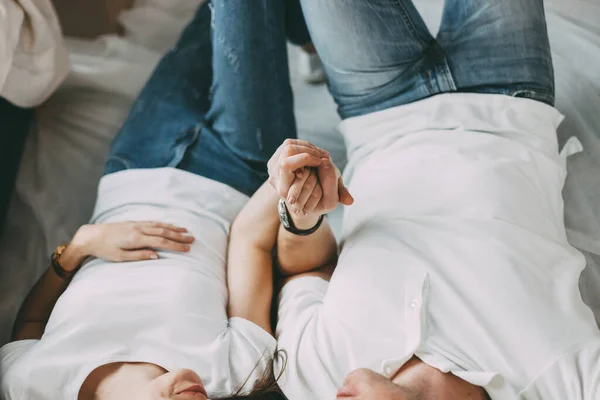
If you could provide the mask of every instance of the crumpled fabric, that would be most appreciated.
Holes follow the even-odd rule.
[[[0,0],[0,95],[15,105],[27,108],[36,106],[44,102],[55,90],[65,78],[69,70],[68,54],[65,48],[56,12],[49,0]]]

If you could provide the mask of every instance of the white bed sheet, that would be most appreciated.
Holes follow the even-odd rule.
[[[200,0],[138,0],[134,8],[122,14],[121,18],[127,33],[124,38],[106,37],[96,42],[69,40],[72,70],[67,82],[38,113],[37,123],[28,140],[9,213],[6,232],[0,240],[0,345],[7,341],[16,312],[28,290],[47,265],[47,256],[57,244],[68,240],[79,225],[86,223],[92,212],[97,185],[111,140],[125,118],[132,103],[160,56],[174,41]],[[574,134],[584,144],[584,152],[568,158],[569,175],[564,193],[566,206],[565,216],[570,241],[585,254],[589,264],[580,282],[584,300],[594,309],[598,322],[600,318],[600,5],[597,0],[547,0],[547,15],[557,79],[557,106],[567,117],[559,132],[561,144]],[[339,165],[345,165],[345,152],[341,138],[335,128],[338,122],[334,105],[325,88],[304,85],[293,71],[292,80],[296,98],[296,113],[300,135],[330,150]],[[433,33],[438,30],[442,0],[414,0]],[[340,214],[336,212],[333,224],[339,229]]]

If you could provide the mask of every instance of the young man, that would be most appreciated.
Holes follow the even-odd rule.
[[[542,0],[447,0],[439,35],[433,39],[410,0],[352,1],[302,0],[312,39],[327,71],[331,91],[338,105],[349,156],[346,176],[356,203],[345,212],[342,250],[339,259],[329,226],[318,219],[338,202],[336,179],[321,180],[316,198],[311,195],[318,184],[316,178],[296,178],[280,152],[270,161],[271,181],[285,202],[292,223],[281,224],[277,250],[282,271],[290,277],[281,292],[277,331],[278,345],[287,351],[288,361],[279,386],[290,399],[346,399],[479,399],[592,400],[600,397],[600,335],[590,309],[582,302],[577,282],[584,265],[584,257],[566,242],[561,193],[566,173],[565,160],[558,155],[556,129],[563,118],[554,108],[554,79]],[[317,173],[330,176],[332,165],[322,165]]]

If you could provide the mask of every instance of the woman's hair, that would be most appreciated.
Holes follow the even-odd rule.
[[[250,392],[244,394],[246,385],[247,385],[257,369],[267,360],[265,356],[257,363],[248,377],[236,390],[231,397],[223,398],[220,400],[287,400],[277,383],[281,377],[286,367],[287,359],[287,353],[283,350],[278,350],[273,357],[268,356],[268,366],[253,385]],[[275,375],[275,364],[277,360],[282,360],[282,369]]]
[[[278,382],[286,368],[287,362],[287,353],[281,349],[272,354],[263,354],[263,357],[260,359],[244,382],[237,388],[231,397],[223,398],[220,400],[288,400],[279,387]],[[274,329],[277,323],[278,301],[278,297],[275,292],[271,303],[270,318],[271,325]],[[266,361],[268,365],[255,383],[251,385],[250,391],[246,393],[246,386],[250,384],[255,371],[260,368]],[[280,287],[282,277],[277,273],[273,273],[273,284],[275,288]],[[273,261],[277,263],[277,247],[275,246],[272,253]],[[276,375],[275,368],[275,363],[280,360],[281,362],[281,369]],[[274,268],[274,272],[278,271],[278,268]]]

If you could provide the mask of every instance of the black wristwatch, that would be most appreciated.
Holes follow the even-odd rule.
[[[288,210],[284,199],[280,198],[278,205],[278,211],[279,217],[283,227],[289,232],[296,235],[303,236],[307,236],[317,231],[321,225],[325,216],[323,215],[320,216],[318,221],[315,226],[309,229],[305,230],[300,230],[294,225],[293,220]]]

